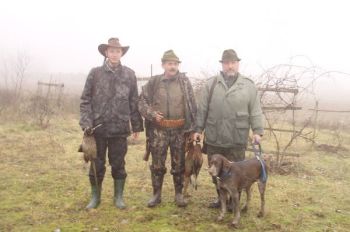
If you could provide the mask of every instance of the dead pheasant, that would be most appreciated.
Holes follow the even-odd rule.
[[[97,156],[97,151],[96,142],[95,138],[93,134],[96,128],[97,128],[102,125],[100,124],[96,126],[96,127],[85,130],[84,133],[82,143],[79,147],[79,148],[78,152],[82,152],[84,160],[86,163],[90,161],[91,162],[94,173],[96,183],[98,183],[97,180],[96,168],[95,164],[95,160]]]
[[[184,184],[184,196],[188,196],[187,190],[188,188],[189,183],[191,183],[193,187],[197,190],[197,178],[199,174],[203,162],[203,158],[201,150],[201,146],[198,141],[193,141],[192,136],[188,136],[188,138],[186,138],[185,151],[187,153],[185,159],[185,163]]]

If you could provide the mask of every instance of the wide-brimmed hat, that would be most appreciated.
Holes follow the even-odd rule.
[[[100,44],[98,47],[99,52],[105,57],[106,57],[106,55],[105,53],[108,47],[122,48],[122,54],[123,52],[122,57],[128,51],[129,47],[130,46],[122,46],[120,43],[118,38],[110,38],[107,44]]]
[[[238,57],[236,52],[232,49],[227,49],[226,51],[225,49],[222,55],[222,59],[218,62],[222,62],[221,63],[225,61],[238,61],[242,60]]]
[[[165,51],[161,60],[162,62],[162,63],[166,61],[175,61],[179,63],[181,63],[181,62],[174,52],[173,50],[167,50],[169,51]]]

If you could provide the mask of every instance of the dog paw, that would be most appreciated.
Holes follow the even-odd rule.
[[[265,213],[262,211],[261,211],[257,214],[257,218],[258,216],[260,218],[265,216]]]
[[[224,217],[225,216],[221,216],[221,215],[217,217],[217,220],[218,222],[223,221]]]

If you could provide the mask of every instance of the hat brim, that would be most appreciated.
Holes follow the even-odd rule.
[[[102,56],[106,57],[106,54],[105,53],[108,47],[121,48],[122,50],[122,56],[124,56],[127,52],[129,50],[129,46],[113,46],[106,44],[101,44],[98,46],[98,50]]]
[[[237,59],[233,59],[223,60],[219,60],[220,63],[222,63],[226,61],[238,61],[238,62],[242,60],[239,58]]]
[[[181,62],[180,60],[172,59],[161,59],[162,64],[163,63],[169,61],[173,61],[178,63],[182,63]]]

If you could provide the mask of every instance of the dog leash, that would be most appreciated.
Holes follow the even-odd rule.
[[[262,151],[261,144],[258,142],[254,142],[256,143],[251,142],[251,143],[253,150],[254,153],[256,158],[257,158],[261,165],[262,169],[262,174],[260,178],[260,180],[264,183],[266,183],[267,179],[267,175],[265,162],[263,160],[261,154],[262,156]],[[259,149],[258,151],[255,146],[256,145],[258,145]]]

